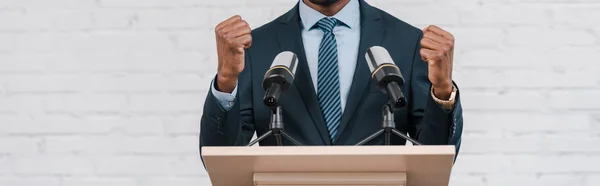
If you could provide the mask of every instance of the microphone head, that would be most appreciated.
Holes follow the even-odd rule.
[[[282,91],[285,91],[293,82],[298,63],[298,59],[295,53],[289,51],[285,51],[280,53],[275,57],[271,66],[267,71],[264,76],[263,83],[263,87],[265,90],[270,87],[274,84],[277,84],[281,86]]]
[[[278,101],[281,93],[287,90],[291,85],[294,79],[295,72],[297,68],[298,62],[297,55],[289,51],[285,51],[278,54],[273,61],[272,65],[266,72],[263,79],[262,86],[265,91],[265,95],[263,99],[265,105],[270,107],[274,107],[278,105]]]
[[[295,74],[297,67],[298,63],[298,59],[296,54],[290,51],[285,51],[278,54],[273,61],[272,66],[271,64],[271,69],[275,67],[284,67],[288,69],[291,73],[293,75]]]
[[[365,55],[365,57],[371,73],[375,73],[373,72],[380,66],[384,64],[388,64],[396,66],[393,60],[388,51],[384,48],[380,46],[373,46],[368,49]]]

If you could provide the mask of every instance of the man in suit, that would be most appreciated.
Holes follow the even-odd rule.
[[[238,146],[247,145],[255,132],[259,135],[269,131],[271,110],[263,104],[264,90],[261,83],[275,56],[283,51],[291,51],[297,54],[299,61],[293,84],[280,98],[285,131],[304,145],[353,145],[380,129],[382,120],[382,106],[388,101],[388,97],[376,87],[364,57],[367,49],[373,46],[381,46],[387,49],[405,78],[403,92],[407,99],[407,106],[395,110],[396,128],[425,145],[455,145],[457,153],[461,143],[462,123],[462,110],[458,88],[452,79],[452,71],[454,38],[450,33],[436,26],[431,26],[420,30],[361,0],[300,0],[296,6],[280,17],[254,30],[239,16],[234,16],[215,26],[218,54],[218,71],[207,95],[201,121],[200,146]],[[270,137],[260,142],[260,146],[277,145],[275,137]],[[384,143],[384,137],[377,137],[366,145],[380,145]],[[395,145],[405,145],[404,139],[394,136],[390,142]],[[293,145],[290,141],[284,140],[284,145]]]

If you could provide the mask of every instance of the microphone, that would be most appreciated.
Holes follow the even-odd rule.
[[[265,90],[265,94],[263,100],[265,105],[273,108],[278,106],[278,101],[281,93],[287,90],[293,82],[296,69],[297,69],[298,60],[297,55],[289,51],[285,51],[278,54],[275,58],[271,66],[267,71],[264,76],[262,84],[263,89]]]
[[[380,46],[373,46],[366,51],[365,57],[371,73],[372,79],[376,80],[377,86],[380,90],[388,95],[392,104],[397,108],[404,107],[407,103],[401,89],[404,84],[404,79],[400,70],[395,64],[392,58],[386,49]]]

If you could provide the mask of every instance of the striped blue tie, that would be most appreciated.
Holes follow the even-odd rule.
[[[338,55],[336,38],[333,32],[334,27],[339,23],[335,18],[324,18],[317,22],[317,26],[325,33],[320,44],[318,55],[318,69],[317,92],[318,99],[329,133],[332,142],[334,142],[337,136],[342,113],[340,91],[338,65]]]

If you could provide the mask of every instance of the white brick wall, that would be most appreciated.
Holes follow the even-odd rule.
[[[216,62],[213,28],[219,21],[239,13],[255,28],[286,12],[297,0],[232,0],[220,1],[198,0],[0,0],[0,186],[119,186],[210,185],[196,152],[198,125],[208,85],[215,72]],[[461,87],[465,112],[465,129],[462,150],[453,173],[451,186],[543,185],[548,186],[600,186],[600,60],[600,3],[596,0],[367,0],[417,27],[437,24],[453,32],[457,38],[455,78]]]

